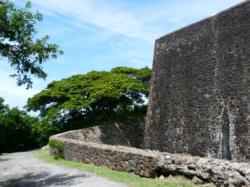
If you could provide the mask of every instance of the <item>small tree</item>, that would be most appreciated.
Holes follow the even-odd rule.
[[[123,67],[113,68],[110,72],[102,71],[98,72],[94,71],[81,75],[75,75],[68,78],[53,82],[48,85],[46,89],[43,90],[28,100],[27,107],[28,110],[39,111],[42,118],[48,119],[51,123],[56,124],[63,128],[65,130],[85,127],[100,124],[104,122],[121,120],[129,118],[129,116],[144,115],[146,111],[146,106],[145,99],[147,98],[149,90],[149,83],[151,72],[150,68],[145,68],[139,69]]]
[[[58,54],[62,54],[62,50],[59,50],[59,46],[55,44],[49,44],[48,42],[49,36],[47,35],[39,39],[35,37],[37,31],[35,28],[36,23],[42,20],[42,15],[38,12],[34,13],[30,12],[31,4],[29,0],[24,8],[16,8],[13,3],[7,0],[0,0],[0,56],[7,60],[14,69],[16,73],[11,76],[16,78],[18,86],[27,84],[27,88],[30,88],[32,85],[31,74],[39,78],[45,79],[47,75],[43,70],[41,65],[46,61],[52,58],[57,58]]]

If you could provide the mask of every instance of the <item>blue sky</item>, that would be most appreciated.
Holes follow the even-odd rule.
[[[13,71],[6,62],[0,63],[0,94],[10,106],[16,106],[21,107],[25,104],[27,99],[47,86],[47,84],[53,80],[59,80],[74,74],[85,73],[92,70],[109,70],[114,67],[119,66],[127,66],[139,68],[147,66],[152,68],[152,63],[154,43],[156,39],[168,33],[209,16],[211,16],[222,10],[239,3],[242,0],[211,0],[207,1],[201,0],[48,0],[44,1],[38,0],[32,0],[33,10],[38,10],[43,14],[44,18],[42,22],[37,25],[39,36],[47,34],[51,37],[50,42],[59,44],[64,54],[56,60],[44,63],[44,69],[48,74],[46,81],[34,79],[34,87],[30,90],[26,90],[25,87],[17,87],[15,80],[9,77]],[[21,7],[25,5],[26,0],[14,0],[14,4]]]

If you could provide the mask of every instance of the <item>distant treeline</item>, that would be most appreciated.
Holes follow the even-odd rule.
[[[49,136],[60,131],[54,126],[49,126],[48,123],[42,122],[36,118],[32,117],[25,112],[17,108],[11,108],[7,105],[4,104],[4,100],[0,96],[0,153],[7,152],[11,152],[28,150],[36,148],[46,144]]]

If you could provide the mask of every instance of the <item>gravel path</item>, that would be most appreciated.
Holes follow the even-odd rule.
[[[89,173],[82,172],[75,169],[71,169],[51,164],[47,164],[42,162],[33,156],[33,152],[21,152],[19,153],[5,154],[0,157],[0,186],[3,187],[50,187],[54,186],[59,187],[69,186],[76,187],[126,187],[126,185],[117,183],[94,175]]]

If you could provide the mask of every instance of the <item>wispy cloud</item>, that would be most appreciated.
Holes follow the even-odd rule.
[[[136,12],[130,11],[126,4],[121,1],[101,0],[103,1],[91,0],[66,0],[62,1],[56,0],[50,0],[42,1],[34,0],[33,3],[41,8],[41,11],[45,10],[44,14],[45,13],[61,15],[73,18],[75,23],[79,25],[86,24],[92,24],[105,29],[124,35],[131,37],[138,38],[145,40],[152,40],[155,38],[155,34],[158,32],[156,27],[148,27],[147,22],[148,20],[143,18],[143,16],[139,16]]]
[[[210,15],[215,12],[232,5],[243,0],[223,0],[219,1],[215,0],[208,1],[198,0],[185,0],[169,1],[159,0],[154,3],[144,2],[138,3],[129,1],[113,0],[48,0],[44,1],[36,0],[31,1],[45,14],[54,15],[59,15],[68,17],[75,22],[76,25],[83,26],[87,24],[91,24],[108,30],[116,33],[135,38],[153,42],[156,38],[165,33],[171,28],[175,29],[175,27],[166,28],[172,23],[178,26],[183,26],[187,18],[199,17],[199,18]],[[25,2],[25,0],[20,1]]]

